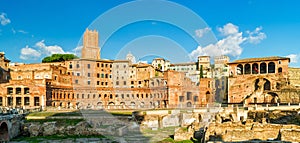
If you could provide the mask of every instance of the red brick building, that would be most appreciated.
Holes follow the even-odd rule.
[[[283,57],[266,57],[262,58],[253,58],[238,60],[228,63],[230,72],[229,79],[229,84],[228,103],[275,103],[280,102],[281,96],[285,96],[282,92],[282,89],[288,85],[288,65],[291,59]],[[287,101],[281,100],[281,102],[289,102]]]

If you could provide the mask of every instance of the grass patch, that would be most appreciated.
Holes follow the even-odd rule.
[[[30,113],[26,116],[37,117],[47,117],[52,116],[57,113],[53,112],[33,112],[31,113]]]
[[[131,116],[132,115],[132,111],[108,111],[109,113],[115,116]]]
[[[64,112],[62,113],[57,113],[52,116],[81,116],[83,115],[79,112]]]
[[[163,140],[158,142],[159,143],[195,143],[191,140],[186,140],[180,141],[176,141],[172,138],[170,137],[168,138],[167,138]]]
[[[81,116],[83,115],[79,112],[78,111],[74,112],[47,112],[43,111],[41,112],[33,112],[28,114],[27,116],[32,117],[43,117],[58,116]]]

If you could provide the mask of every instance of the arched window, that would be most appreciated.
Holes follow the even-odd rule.
[[[244,74],[243,73],[243,65],[239,64],[237,67],[237,71],[236,71],[238,75]]]
[[[268,73],[275,73],[275,63],[274,62],[270,62],[268,65]]]
[[[250,74],[251,72],[251,68],[250,64],[246,64],[245,67],[245,74]]]
[[[260,73],[262,74],[266,73],[266,67],[267,67],[266,63],[261,63],[260,66]]]
[[[271,90],[271,85],[270,81],[265,79],[266,81],[264,85],[264,90]]]
[[[278,73],[282,73],[282,68],[280,68],[282,67],[278,68]]]
[[[258,64],[256,63],[255,62],[252,66],[252,74],[258,74],[259,73],[258,68]]]

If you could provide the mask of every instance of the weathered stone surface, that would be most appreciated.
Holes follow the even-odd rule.
[[[281,133],[281,139],[282,141],[293,142],[300,142],[300,130],[282,130]]]
[[[187,132],[187,129],[183,128],[178,128],[175,130],[174,139],[175,141],[188,140],[192,137],[193,137],[194,133],[193,131]]]
[[[31,137],[38,136],[40,131],[40,127],[41,127],[40,123],[31,123],[29,127],[28,126],[28,131]]]
[[[41,127],[42,132],[41,132],[43,136],[47,136],[54,135],[57,133],[56,130],[56,122],[45,122]]]
[[[179,116],[177,115],[170,115],[163,117],[162,122],[163,127],[180,126],[178,125],[180,125]]]
[[[288,125],[272,124],[264,123],[252,122],[252,120],[247,120],[245,125],[238,123],[226,122],[221,124],[219,123],[211,123],[206,131],[206,133],[205,137],[206,141],[213,141],[234,142],[244,141],[255,140],[259,140],[263,141],[272,140],[278,140],[292,142],[299,142],[300,130],[300,126],[294,125]]]

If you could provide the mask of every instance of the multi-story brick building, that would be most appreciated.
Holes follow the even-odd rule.
[[[5,57],[5,53],[4,52],[0,52],[0,83],[3,83],[8,82],[9,76],[10,78],[9,74],[9,70],[8,68],[10,60],[9,60]]]
[[[215,94],[214,92],[215,98],[215,100],[218,102],[227,102],[228,88],[228,83],[229,69],[228,65],[229,61],[229,57],[224,55],[220,56],[218,56],[214,57],[214,64],[213,73],[214,83],[213,81],[214,86]]]
[[[196,62],[191,62],[187,63],[175,63],[170,65],[170,69],[173,70],[181,72],[184,72],[186,76],[190,78],[191,80],[197,84],[199,84],[200,75],[200,71],[199,70]]]
[[[168,71],[164,74],[164,78],[166,79],[167,84],[167,88],[169,99],[168,97],[168,102],[171,107],[193,107],[205,105],[207,103],[206,100],[205,94],[201,94],[199,86],[198,86],[187,77],[185,75],[183,72],[172,71]]]
[[[44,106],[50,106],[64,108],[105,108],[109,109],[114,108],[153,108],[180,107],[192,107],[205,104],[207,103],[206,96],[201,96],[199,90],[199,86],[186,77],[185,73],[171,70],[166,70],[169,66],[166,60],[162,69],[157,69],[152,65],[141,63],[134,63],[132,57],[126,60],[106,60],[100,59],[100,49],[98,45],[98,31],[91,31],[87,29],[84,35],[82,53],[82,58],[63,62],[32,64],[25,64],[8,67],[9,60],[5,59],[3,54],[1,62],[1,68],[8,72],[5,77],[2,71],[2,79],[7,83],[2,83],[0,86],[0,101],[1,106],[33,108]],[[191,70],[197,70],[197,64],[193,63]]]
[[[9,82],[5,83],[0,86],[2,92],[0,92],[0,97],[2,101],[2,106],[21,107],[28,108],[45,107],[48,99],[47,94],[48,90],[47,89],[47,85],[51,84],[59,86],[69,86],[71,83],[71,78],[67,75],[67,71],[66,67],[60,65],[50,64],[29,64],[25,65],[21,65],[10,67],[10,77]]]
[[[288,65],[291,59],[283,57],[265,57],[263,58],[253,58],[237,60],[233,62],[228,63],[230,72],[229,78],[229,82],[228,103],[268,103],[287,102],[291,102],[285,96],[282,89],[288,85]]]

